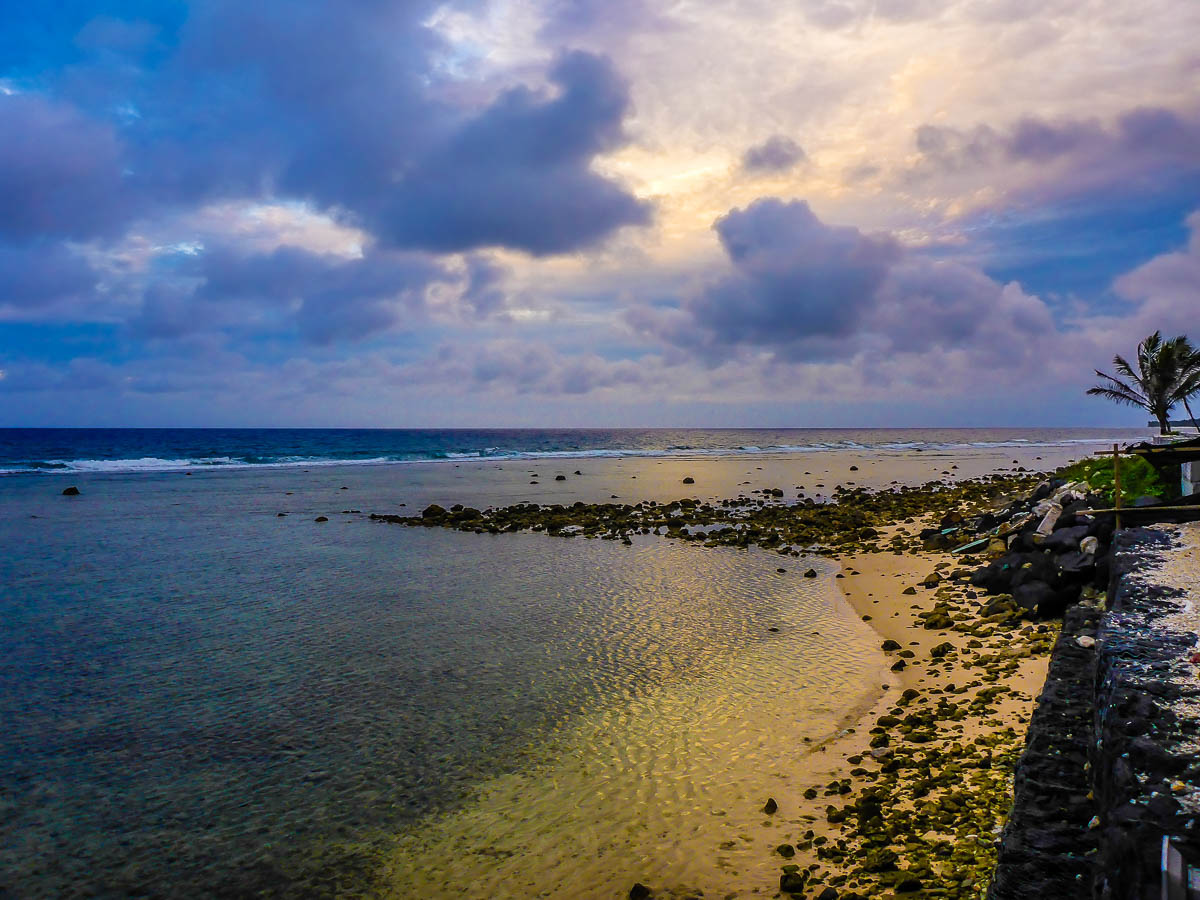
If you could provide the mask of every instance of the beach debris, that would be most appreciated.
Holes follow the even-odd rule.
[[[77,486],[69,486],[61,491],[63,496],[77,496],[81,493]]]

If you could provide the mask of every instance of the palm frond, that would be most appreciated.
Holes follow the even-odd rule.
[[[1144,408],[1149,408],[1143,399],[1135,395],[1102,386],[1096,386],[1085,391],[1089,395],[1101,396],[1121,404]]]
[[[1111,384],[1100,386],[1103,387],[1114,388],[1140,398],[1145,401],[1145,395],[1143,391],[1139,390],[1140,384],[1136,387],[1128,384],[1110,375],[1099,370],[1095,370],[1095,374],[1099,377],[1104,379]]]

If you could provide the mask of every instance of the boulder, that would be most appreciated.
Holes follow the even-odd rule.
[[[1081,540],[1087,537],[1089,528],[1087,525],[1076,525],[1074,526],[1057,529],[1042,542],[1042,548],[1055,552],[1064,552],[1078,549]]]
[[[61,491],[62,495],[67,496],[76,496],[80,494],[80,490],[75,486],[70,486]]]
[[[435,519],[447,516],[447,510],[439,505],[435,504],[431,504],[422,511],[421,515],[423,519]]]

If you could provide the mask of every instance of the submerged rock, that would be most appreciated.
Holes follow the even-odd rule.
[[[67,496],[76,496],[80,494],[80,490],[75,486],[70,486],[61,491],[62,495]]]

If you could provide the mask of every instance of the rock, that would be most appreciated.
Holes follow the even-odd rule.
[[[908,893],[920,891],[923,886],[919,878],[912,877],[907,877],[898,882],[895,888],[897,893]]]
[[[80,490],[75,486],[69,486],[61,492],[63,496],[76,496],[80,494]]]
[[[431,504],[422,511],[421,515],[423,519],[433,519],[445,517],[448,514],[446,509],[436,504]]]
[[[807,884],[807,873],[795,872],[785,872],[780,878],[780,891],[790,894],[800,894],[804,892]]]
[[[314,519],[314,522],[320,523],[329,521],[326,516],[319,516]]]
[[[648,900],[652,895],[651,889],[639,882],[633,885],[628,894],[629,900]]]
[[[576,475],[582,475],[581,470],[574,470],[573,474]]]
[[[765,814],[774,814],[778,809],[776,801],[772,798],[768,798],[768,799],[762,810]]]
[[[856,465],[852,465],[849,467],[849,471],[859,471],[859,469]]]
[[[682,484],[694,484],[695,482],[694,478],[690,476],[686,477],[682,479]]]
[[[564,481],[566,480],[566,476],[561,474],[555,476],[555,481]]]
[[[901,645],[896,641],[889,639],[882,642],[881,649],[885,651],[893,651],[901,649]]]
[[[1094,637],[1083,635],[1078,635],[1075,639],[1076,643],[1081,647],[1085,649],[1091,649],[1095,647],[1096,641]]]
[[[952,628],[954,624],[954,620],[947,614],[936,610],[924,619],[923,627],[927,630],[939,630]]]
[[[1094,536],[1089,536],[1082,539],[1079,543],[1079,549],[1082,554],[1095,555],[1098,549],[1099,543],[1099,539]]]
[[[930,656],[934,658],[944,658],[948,653],[953,652],[955,648],[953,644],[949,642],[943,642],[930,649]]]
[[[933,572],[926,576],[921,583],[927,587],[934,587],[941,583],[943,577],[937,572]]]
[[[916,588],[911,586],[904,589],[901,593],[905,595],[916,595]]]
[[[1074,551],[1078,549],[1082,540],[1087,536],[1089,528],[1086,524],[1057,529],[1041,543],[1042,548],[1056,552]]]
[[[816,900],[838,900],[839,895],[837,890],[831,886],[827,886],[816,896]]]
[[[812,568],[810,568],[804,572],[804,577],[809,578],[815,578],[819,576],[816,570]]]
[[[907,665],[904,659],[898,659],[891,667],[891,671],[899,672],[905,669]]]
[[[863,870],[867,872],[882,872],[895,870],[899,858],[897,853],[889,848],[881,848],[867,854],[862,863]]]
[[[275,517],[286,517],[288,514],[285,512],[278,512]]]
[[[776,848],[776,852],[782,857],[788,859],[795,857],[795,847],[791,844],[783,843]]]

